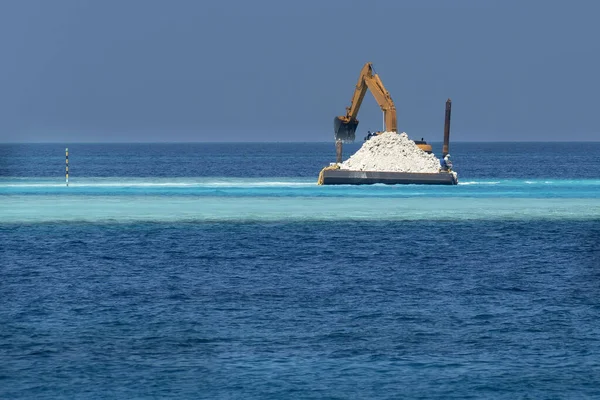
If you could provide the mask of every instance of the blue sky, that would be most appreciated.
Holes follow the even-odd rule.
[[[583,0],[561,1],[372,0],[368,1],[306,0],[299,2],[257,0],[253,1],[147,0],[5,0],[0,3],[0,117],[0,141],[41,142],[138,141],[328,141],[333,139],[332,119],[347,107],[362,64],[370,60],[397,104],[399,129],[435,142],[442,139],[444,103],[449,96],[453,101],[452,139],[463,141],[491,141],[600,140],[598,115],[600,90],[600,2]],[[366,131],[381,129],[381,112],[369,93],[359,114],[359,136]]]

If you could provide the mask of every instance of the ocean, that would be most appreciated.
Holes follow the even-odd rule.
[[[489,399],[600,398],[600,143],[452,143],[450,148],[459,186],[316,186],[318,172],[336,157],[333,143],[71,144],[0,144],[0,399],[108,398],[247,399]],[[65,147],[69,148],[70,186],[65,186]],[[359,147],[357,143],[345,146],[345,158]]]

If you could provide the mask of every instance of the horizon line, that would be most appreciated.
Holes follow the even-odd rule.
[[[28,144],[114,144],[334,144],[334,141],[78,141],[30,141],[26,142],[12,141],[0,141],[0,145],[15,144],[25,145]],[[484,141],[478,140],[474,141],[462,140],[450,141],[450,144],[455,143],[600,143],[600,140],[511,140],[504,140]],[[428,143],[435,144],[442,144],[444,141],[428,141]],[[358,144],[362,142],[358,140],[354,142],[344,144]]]

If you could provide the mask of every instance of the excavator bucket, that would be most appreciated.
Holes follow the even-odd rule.
[[[334,117],[334,132],[335,140],[340,140],[343,142],[353,142],[355,139],[355,134],[358,124],[358,120],[355,120],[347,122],[343,121],[340,117]]]

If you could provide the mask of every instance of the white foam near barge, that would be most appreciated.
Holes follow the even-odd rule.
[[[366,141],[359,150],[343,163],[333,164],[322,171],[319,178],[319,183],[324,185],[345,184],[423,184],[454,185],[458,183],[456,172],[442,171],[440,161],[432,154],[427,153],[418,147],[415,142],[409,139],[406,133],[384,132]]]

